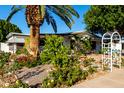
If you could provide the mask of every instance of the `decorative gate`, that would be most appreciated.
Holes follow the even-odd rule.
[[[122,47],[121,38],[120,34],[116,31],[112,32],[106,32],[102,37],[102,49],[103,53],[102,58],[102,66],[103,68],[107,68],[108,69],[112,72],[113,65],[118,67],[121,68],[121,53]]]

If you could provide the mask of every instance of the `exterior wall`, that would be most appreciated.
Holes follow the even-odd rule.
[[[15,44],[2,43],[0,43],[0,51],[8,52],[13,53],[15,53],[17,49],[17,45]]]
[[[8,38],[7,42],[8,42],[11,43],[9,42],[14,43],[24,43],[25,42],[25,38],[29,36],[13,36],[9,38]]]
[[[7,43],[0,43],[0,51],[9,52],[9,47]]]
[[[25,38],[28,36],[14,36],[15,43],[16,42],[24,43],[25,42]]]

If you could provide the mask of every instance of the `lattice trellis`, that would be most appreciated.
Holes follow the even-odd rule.
[[[122,47],[121,38],[120,34],[116,31],[112,32],[106,32],[102,37],[102,49],[103,53],[102,58],[102,64],[103,68],[107,67],[112,73],[113,65],[120,67],[118,68],[121,68],[121,53]]]

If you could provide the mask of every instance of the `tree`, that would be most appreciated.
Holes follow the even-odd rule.
[[[11,32],[16,32],[21,33],[21,30],[15,25],[11,23],[6,21],[7,20],[0,20],[0,42],[3,42],[7,40],[6,36]]]
[[[91,6],[91,7],[86,13],[84,16],[84,20],[87,26],[86,29],[91,32],[95,34],[101,34],[101,35],[106,32],[108,31],[112,31],[116,30],[120,32],[122,35],[124,32],[124,21],[123,23],[124,19],[124,6],[116,5],[117,6],[113,5],[106,5],[102,6]]]
[[[30,28],[30,51],[31,49],[30,54],[31,54],[35,57],[37,57],[37,56],[39,49],[39,43],[40,31],[40,27],[44,22],[45,19],[49,26],[51,24],[55,32],[57,32],[57,27],[56,22],[54,18],[51,13],[53,13],[60,17],[71,30],[72,25],[74,22],[73,17],[72,19],[72,15],[78,17],[79,17],[78,13],[74,10],[72,6],[66,5],[67,6],[63,5],[62,6],[52,5],[27,5],[26,7],[20,6],[14,6],[13,5],[12,10],[10,14],[7,19],[9,21],[13,15],[19,11],[24,8],[26,8],[25,14],[27,23]]]

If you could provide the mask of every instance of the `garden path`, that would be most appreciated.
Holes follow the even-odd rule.
[[[114,69],[113,72],[107,73],[106,74],[96,78],[89,80],[82,81],[79,83],[71,87],[74,88],[124,88],[124,69]]]

